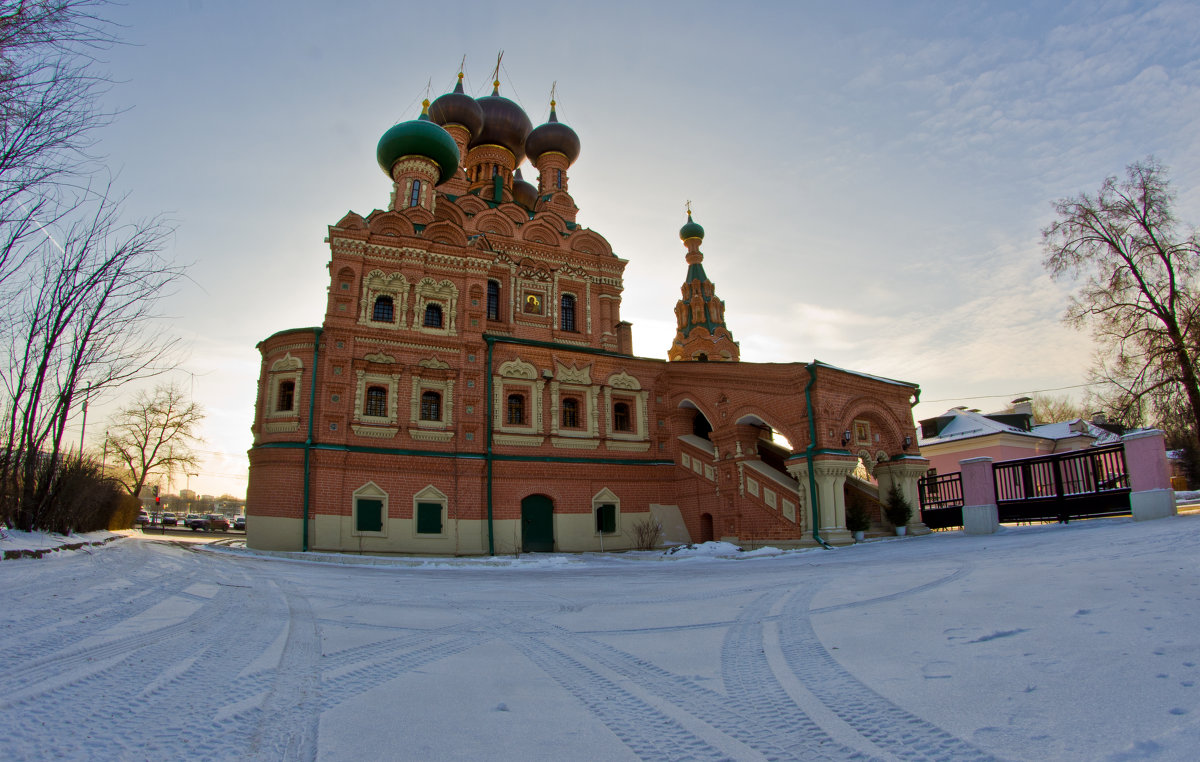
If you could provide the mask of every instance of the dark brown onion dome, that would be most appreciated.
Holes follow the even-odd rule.
[[[518,204],[528,210],[533,212],[537,199],[537,187],[523,179],[520,168],[517,168],[512,186],[513,200]]]
[[[484,117],[482,132],[470,142],[469,147],[484,145],[498,145],[508,150],[514,155],[515,165],[519,165],[525,158],[524,143],[532,128],[531,121],[520,106],[512,101],[499,95],[499,81],[495,81],[493,93],[489,96],[478,98],[477,103],[481,107]]]
[[[580,153],[581,148],[579,138],[572,128],[558,121],[555,109],[555,101],[551,100],[551,110],[548,122],[539,126],[530,133],[525,142],[525,152],[534,164],[546,152],[557,152],[566,156],[569,165],[576,161]]]
[[[433,101],[429,109],[429,114],[432,121],[443,127],[449,124],[459,124],[468,130],[472,139],[476,138],[483,129],[484,119],[483,110],[475,99],[464,93],[462,81],[464,75],[460,71],[458,81],[453,91],[442,95]]]

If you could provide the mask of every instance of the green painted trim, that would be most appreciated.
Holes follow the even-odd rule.
[[[851,451],[843,449],[831,449],[824,448],[820,449],[814,449],[811,454],[816,455],[828,454],[837,455],[854,456]],[[806,458],[810,455],[807,451],[803,453],[795,453],[787,458],[787,460]]]
[[[323,451],[422,457],[430,457],[472,460],[485,460],[489,457],[486,453],[454,452],[436,451],[398,448],[388,448],[354,445],[340,445],[325,443],[313,443],[309,449]],[[654,460],[619,458],[589,458],[585,456],[533,456],[493,454],[492,459],[500,461],[521,462],[570,463],[614,465],[674,465],[674,461],[658,459]],[[275,442],[256,445],[250,449],[302,449],[309,447],[303,442]]]
[[[675,465],[673,460],[648,460],[605,458],[595,458],[560,456],[544,456],[492,455],[495,460],[514,462],[576,463],[585,464],[618,465],[651,465],[656,466]]]
[[[493,401],[494,394],[493,385],[493,359],[494,339],[484,334],[487,349],[485,368],[486,376],[485,389],[486,399],[485,404],[486,426],[486,504],[489,556],[494,556],[493,483]]]
[[[819,535],[819,506],[813,466],[813,457],[817,452],[815,448],[815,418],[812,404],[811,391],[816,381],[816,362],[805,365],[811,377],[805,387],[805,397],[809,426],[810,441],[804,452],[804,457],[806,458],[810,493],[810,501],[812,505],[812,519],[813,523],[812,532],[814,540],[827,549],[832,549]]]
[[[636,359],[664,363],[668,362],[659,358],[646,358],[589,347],[582,347],[577,345],[518,338],[486,334],[481,337],[488,343],[499,343],[555,349],[626,359],[632,358]]]
[[[304,444],[304,450],[302,516],[302,552],[307,552],[309,544],[310,481],[311,452],[313,446],[315,399],[316,395],[319,352],[319,345],[323,329],[319,327],[313,327],[314,341],[312,363],[313,367],[310,388],[310,399],[306,440]]]

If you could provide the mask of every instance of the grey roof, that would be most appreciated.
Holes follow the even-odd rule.
[[[996,420],[984,414],[955,407],[938,417],[953,419],[942,427],[937,436],[928,438],[918,438],[921,447],[1002,433],[1018,436],[1052,440],[1059,440],[1079,436],[1088,436],[1094,439],[1094,444],[1104,444],[1121,440],[1119,436],[1100,428],[1081,418],[1068,421],[1035,425],[1028,431]]]

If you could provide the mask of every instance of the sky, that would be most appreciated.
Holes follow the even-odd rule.
[[[328,284],[326,230],[347,212],[386,208],[391,183],[374,162],[375,144],[390,125],[418,116],[421,98],[449,91],[464,57],[468,93],[488,95],[497,53],[502,49],[501,94],[522,104],[536,126],[548,117],[550,87],[557,82],[558,117],[577,131],[583,150],[570,175],[581,224],[600,232],[627,261],[621,317],[633,323],[634,353],[664,359],[674,333],[674,304],[687,267],[678,234],[688,199],[705,232],[705,263],[744,361],[825,363],[920,384],[919,420],[960,404],[995,411],[1017,396],[1045,390],[1082,397],[1093,349],[1089,336],[1060,322],[1073,284],[1053,281],[1042,267],[1041,229],[1053,220],[1052,200],[1097,188],[1128,164],[1153,154],[1170,168],[1183,221],[1200,221],[1200,10],[1194,2],[817,3],[799,2],[422,3],[131,0],[106,10],[125,43],[103,55],[114,83],[103,102],[120,116],[97,136],[133,219],[162,215],[175,227],[169,251],[191,270],[168,301],[164,327],[189,347],[176,379],[207,410],[200,474],[172,484],[210,494],[244,494],[261,341],[277,331],[321,323]],[[90,410],[86,441],[99,446],[106,414],[132,395],[126,388]]]

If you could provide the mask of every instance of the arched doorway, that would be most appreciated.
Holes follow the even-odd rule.
[[[553,500],[545,495],[529,495],[521,501],[522,531],[522,552],[554,552],[553,516]]]
[[[714,540],[713,522],[713,518],[711,514],[707,513],[703,513],[700,518],[700,542],[708,542]]]

